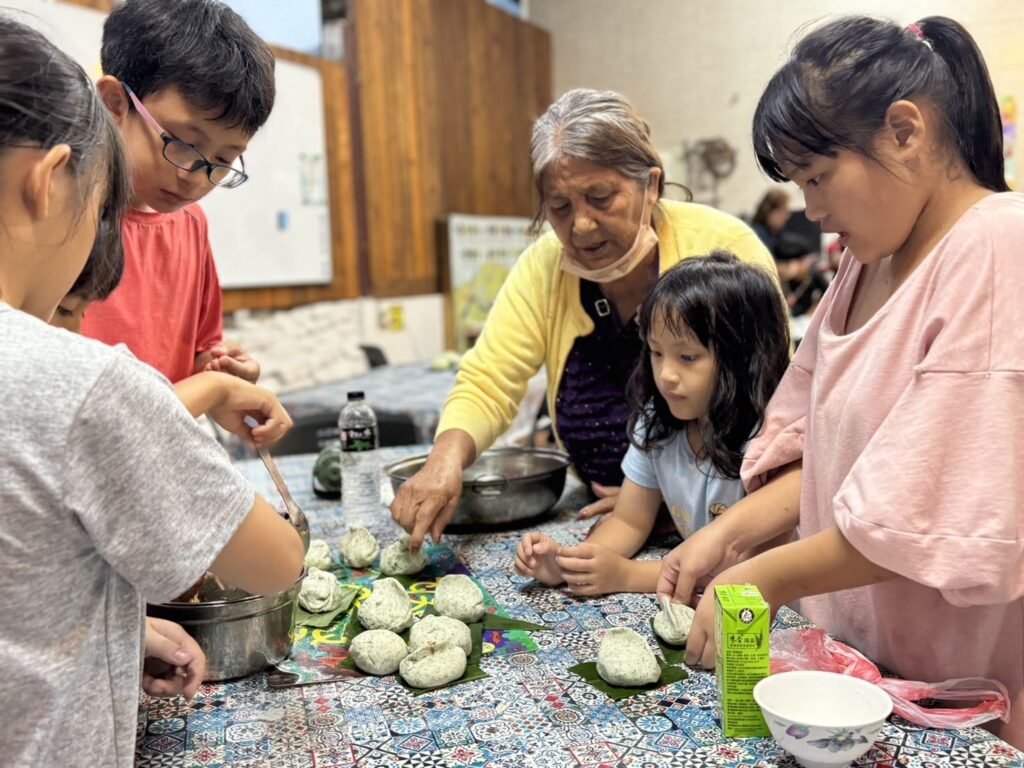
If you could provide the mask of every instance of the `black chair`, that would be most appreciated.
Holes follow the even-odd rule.
[[[301,417],[295,419],[293,428],[277,443],[271,447],[272,454],[279,456],[320,452],[326,445],[339,439],[339,433],[336,414],[324,412]],[[421,442],[415,423],[411,416],[398,413],[378,413],[378,434],[380,447],[414,445]]]
[[[378,367],[386,366],[388,362],[384,352],[378,347],[374,345],[358,345],[364,354],[371,369]]]
[[[339,432],[337,422],[337,414],[326,412],[312,414],[294,419],[294,426],[279,442],[270,447],[272,454],[280,456],[307,453],[317,453],[330,443],[339,440]]]
[[[411,416],[399,413],[378,413],[378,434],[380,447],[415,445],[420,443],[422,439]]]

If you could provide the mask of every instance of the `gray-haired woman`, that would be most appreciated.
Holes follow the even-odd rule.
[[[394,519],[413,534],[413,547],[418,548],[428,530],[436,542],[453,514],[461,491],[462,471],[509,426],[530,378],[546,364],[548,381],[547,403],[558,442],[568,453],[578,474],[598,495],[612,497],[622,481],[621,462],[628,444],[625,385],[642,348],[634,318],[645,293],[658,275],[685,258],[723,249],[774,273],[772,258],[754,233],[738,219],[702,205],[662,200],[665,182],[662,164],[651,142],[649,128],[619,93],[579,88],[563,95],[534,125],[531,150],[534,176],[541,202],[535,223],[549,222],[551,229],[524,252],[499,293],[476,345],[465,355],[455,386],[445,405],[435,444],[423,469],[400,488],[391,509]],[[589,511],[609,511],[615,500],[608,498]]]

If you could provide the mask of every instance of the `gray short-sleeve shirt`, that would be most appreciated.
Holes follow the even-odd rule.
[[[201,431],[166,379],[125,352],[67,333],[0,303],[0,413],[4,427],[4,446],[0,454],[0,600],[6,614],[0,628],[0,708],[3,712],[0,747],[4,763],[29,766],[132,766],[144,632],[143,605],[173,599],[201,576],[251,510],[255,495],[215,442]]]

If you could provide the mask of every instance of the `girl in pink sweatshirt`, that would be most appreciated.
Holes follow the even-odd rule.
[[[774,608],[797,599],[805,616],[901,677],[930,681],[977,675],[1001,680],[1014,700],[1010,722],[997,724],[998,735],[1024,748],[1024,413],[1024,255],[1024,196],[1010,193],[1004,179],[1001,126],[997,101],[983,58],[966,29],[948,18],[930,17],[905,27],[871,18],[847,17],[822,26],[804,38],[769,83],[754,116],[754,144],[761,167],[775,180],[793,180],[803,189],[808,216],[839,236],[845,251],[840,270],[768,409],[765,428],[748,448],[742,473],[751,496],[688,540],[666,559],[658,589],[688,602],[699,579],[729,565],[712,583],[754,583]],[[688,645],[689,662],[713,665],[713,597],[706,591]],[[799,540],[737,563],[742,552],[798,526]]]

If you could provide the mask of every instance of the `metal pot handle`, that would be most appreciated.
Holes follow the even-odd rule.
[[[476,493],[483,496],[497,496],[503,494],[507,489],[509,485],[509,479],[500,473],[485,473],[474,478],[469,484],[469,488]]]

